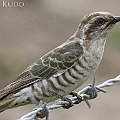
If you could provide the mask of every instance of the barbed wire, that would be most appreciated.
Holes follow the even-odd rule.
[[[89,108],[91,108],[91,106],[88,100],[93,99],[97,97],[98,92],[102,92],[106,93],[106,90],[102,88],[107,87],[109,87],[113,85],[117,82],[120,82],[120,76],[119,74],[116,78],[110,79],[106,81],[99,85],[95,86],[95,79],[94,79],[92,84],[89,85],[83,89],[76,93],[77,95],[81,97],[81,101],[85,101]],[[50,111],[54,109],[60,108],[66,105],[69,105],[69,102],[65,101],[58,101],[53,104],[49,106],[45,106],[47,105],[42,103],[44,102],[41,100],[37,108],[34,109],[29,113],[21,117],[19,120],[39,120],[40,118],[44,118],[45,116],[46,120],[48,120]],[[77,100],[78,100],[77,96],[76,96],[69,98],[72,102],[74,105]]]

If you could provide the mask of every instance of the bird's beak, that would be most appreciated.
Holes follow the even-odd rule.
[[[112,22],[110,23],[112,24],[116,24],[114,23],[120,22],[120,16],[115,16]]]

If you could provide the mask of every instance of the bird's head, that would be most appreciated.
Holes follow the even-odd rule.
[[[116,23],[120,21],[120,16],[114,16],[114,15],[107,12],[94,12],[92,13],[91,13],[85,16],[82,20],[76,33],[76,35],[79,35],[77,36],[82,37],[82,39],[90,40],[91,39],[95,39],[101,37],[106,37],[107,34],[112,27],[113,29],[113,27]]]

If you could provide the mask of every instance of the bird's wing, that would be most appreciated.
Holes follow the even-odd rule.
[[[61,73],[61,71],[65,71],[71,67],[72,67],[72,66],[79,58],[83,53],[83,49],[79,42],[74,41],[70,42],[72,41],[68,42],[67,44],[65,43],[53,50],[44,56],[42,57],[30,67],[30,71],[33,75],[42,78],[40,77],[44,78],[43,77],[47,78],[51,76],[53,74],[60,71]]]
[[[25,87],[30,85],[39,80],[41,80],[45,78],[49,78],[52,75],[58,72],[63,72],[67,70],[68,69],[73,66],[73,65],[79,58],[83,53],[83,49],[79,41],[70,41],[61,45],[54,49],[50,52],[47,54],[46,54],[37,61],[34,63],[29,67],[21,74],[20,75],[14,82],[10,84],[6,87],[1,90],[0,93],[0,100],[4,99],[7,96],[12,93]]]

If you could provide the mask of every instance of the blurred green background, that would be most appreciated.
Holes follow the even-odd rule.
[[[1,89],[16,79],[17,76],[27,67],[35,61],[41,56],[48,52],[62,43],[70,37],[76,30],[83,16],[91,12],[98,11],[107,11],[116,15],[120,15],[120,1],[118,0],[114,1],[108,0],[101,1],[97,0],[63,0],[22,0],[26,5],[22,7],[2,7],[2,0],[0,2],[0,87]],[[50,116],[50,120],[74,120],[72,119],[78,120],[82,119],[83,120],[105,120],[107,119],[112,120],[116,120],[120,119],[120,112],[119,114],[120,108],[120,84],[118,83],[112,87],[107,88],[107,94],[100,93],[96,99],[90,101],[92,107],[90,111],[84,102],[68,110],[59,109],[51,112]],[[92,82],[94,76],[96,76],[96,85],[99,84],[108,79],[113,78],[120,74],[120,29],[120,24],[117,24],[114,28],[110,33],[107,40],[104,56],[102,61],[98,69],[94,75],[84,85],[79,88],[79,90],[86,86],[88,84]],[[0,114],[0,120],[14,120],[19,118],[23,115],[31,111],[35,106],[33,105],[28,105],[28,106],[16,108],[14,109],[8,110]],[[14,0],[14,2],[20,2],[20,0]],[[12,0],[8,0],[7,2],[13,2]]]

